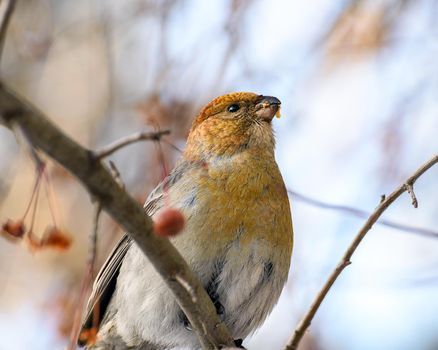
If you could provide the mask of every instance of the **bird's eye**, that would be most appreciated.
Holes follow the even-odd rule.
[[[240,108],[241,107],[237,104],[233,104],[229,105],[227,109],[229,113],[230,112],[233,113],[238,111]]]

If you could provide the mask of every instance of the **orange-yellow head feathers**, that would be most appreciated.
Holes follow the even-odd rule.
[[[254,93],[246,92],[236,92],[217,97],[205,106],[194,120],[189,136],[185,155],[190,158],[204,158],[210,156],[221,155],[231,155],[241,150],[258,145],[262,147],[264,146],[273,150],[274,146],[274,142],[271,125],[271,121],[275,115],[279,115],[280,101],[275,97],[259,95]]]
[[[247,119],[250,121],[263,121],[270,122],[279,110],[281,102],[275,97],[259,95],[251,92],[234,92],[216,98],[205,106],[194,121],[192,128],[195,128],[204,121],[210,118],[223,119]]]

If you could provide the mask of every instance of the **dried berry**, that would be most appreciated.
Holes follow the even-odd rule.
[[[6,238],[12,240],[22,239],[25,232],[25,228],[24,224],[22,220],[14,221],[10,219],[8,219],[2,226],[2,235]]]

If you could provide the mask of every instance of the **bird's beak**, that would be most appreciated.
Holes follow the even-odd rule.
[[[281,103],[279,99],[275,97],[270,96],[266,96],[260,95],[257,102],[256,106],[256,110],[255,114],[264,121],[271,122],[274,116],[280,117],[280,107]]]

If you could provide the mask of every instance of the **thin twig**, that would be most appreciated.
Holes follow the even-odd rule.
[[[164,139],[161,141],[167,144],[173,149],[179,153],[181,153],[184,151],[182,150],[174,144],[168,140],[166,139]]]
[[[172,292],[196,333],[203,349],[218,349],[228,346],[234,346],[234,341],[228,329],[219,318],[209,296],[175,247],[171,244],[169,240],[158,237],[153,233],[153,223],[151,218],[145,214],[143,207],[123,189],[119,185],[107,169],[92,151],[84,148],[67,136],[53,124],[37,109],[2,83],[0,83],[0,123],[10,128],[19,127],[33,146],[51,157],[77,177],[93,198],[101,203],[103,209],[128,232],[139,247],[156,269]],[[196,302],[193,301],[193,293],[188,292],[187,288],[175,279],[176,274],[189,284],[196,295]]]
[[[154,132],[148,131],[136,133],[123,138],[112,143],[106,146],[100,150],[93,152],[98,159],[102,159],[108,156],[122,148],[133,143],[149,140],[155,141],[159,141],[162,136],[170,134],[170,130],[163,130]]]
[[[411,198],[413,207],[416,208],[418,208],[418,201],[415,194],[413,187],[413,184],[409,183],[405,183],[406,189]]]
[[[70,342],[67,350],[72,350],[76,349],[76,341],[79,334],[82,314],[82,312],[85,301],[86,296],[94,277],[94,272],[95,264],[97,253],[97,242],[98,228],[99,220],[102,209],[101,203],[97,203],[93,220],[93,225],[92,230],[89,236],[90,243],[89,244],[88,256],[86,264],[86,271],[83,279],[82,280],[81,287],[73,323],[70,336]]]
[[[114,162],[110,160],[109,162],[110,170],[115,180],[120,186],[123,189],[125,189],[125,185],[121,177],[121,176],[120,172]]]
[[[391,193],[386,199],[381,202],[367,220],[344,254],[342,258],[317,295],[315,299],[295,330],[286,347],[285,350],[293,350],[297,348],[305,332],[310,325],[312,320],[325,297],[336,280],[342,272],[351,262],[350,260],[353,254],[365,236],[385,210],[403,193],[408,190],[407,184],[413,185],[417,179],[438,162],[438,154],[437,154],[423,165],[404,183]]]
[[[4,43],[10,19],[14,9],[16,1],[14,0],[0,0],[0,58],[1,56],[3,51]]]
[[[297,200],[315,207],[325,209],[342,212],[361,218],[368,218],[371,214],[371,213],[360,209],[349,206],[330,203],[319,200],[308,196],[288,188],[288,193],[292,195],[294,200]],[[431,229],[402,224],[400,223],[385,219],[380,219],[375,223],[398,230],[406,232],[420,235],[433,238],[438,238],[438,231],[431,230]],[[380,203],[384,202],[386,197],[383,194],[380,199]]]
[[[92,231],[89,238],[90,240],[89,247],[88,262],[87,264],[89,273],[91,277],[91,281],[94,277],[95,261],[96,261],[97,253],[97,245],[98,229],[99,219],[101,214],[102,208],[101,204],[97,202],[96,207],[95,214],[93,220],[93,226]]]

